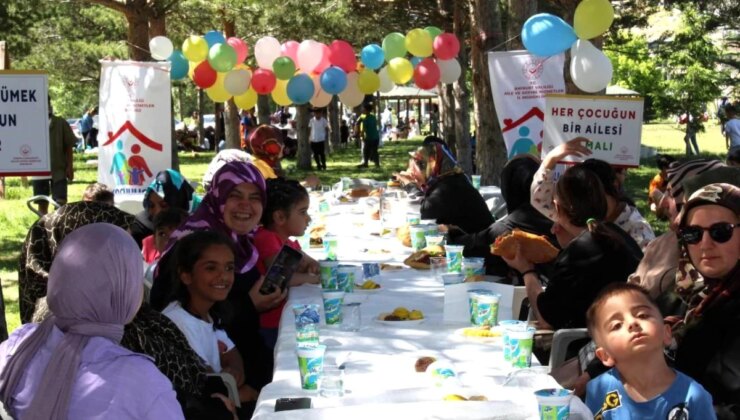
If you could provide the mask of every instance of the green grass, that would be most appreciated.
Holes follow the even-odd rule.
[[[0,277],[2,281],[9,332],[19,326],[17,280],[18,258],[21,246],[29,227],[37,218],[28,210],[25,203],[32,194],[31,186],[22,186],[19,178],[7,178],[6,183],[6,200],[0,200]],[[404,168],[408,161],[408,152],[421,145],[421,139],[387,143],[380,149],[381,168],[356,169],[360,159],[360,150],[352,146],[338,150],[327,157],[328,170],[319,172],[299,170],[295,168],[295,161],[285,160],[283,166],[290,178],[302,179],[310,173],[316,173],[324,184],[337,182],[342,176],[378,179],[388,179],[393,172]],[[647,208],[646,199],[647,185],[657,171],[654,159],[643,160],[641,167],[629,171],[626,190],[658,233],[664,232],[667,227],[666,223],[655,219]],[[655,148],[660,152],[682,157],[685,151],[682,128],[674,124],[650,124],[643,127],[643,144]],[[97,179],[97,167],[84,163],[94,155],[75,155],[75,181],[70,184],[68,194],[71,201],[81,198],[84,188]],[[724,159],[726,149],[718,127],[709,123],[706,132],[698,134],[699,146],[706,156]],[[187,153],[180,153],[181,171],[189,180],[200,180],[214,153],[199,153],[197,157]]]

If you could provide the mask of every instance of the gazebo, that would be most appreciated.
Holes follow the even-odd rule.
[[[413,99],[418,99],[418,104],[417,113],[420,127],[422,124],[422,117],[427,109],[432,109],[434,100],[439,96],[437,89],[426,90],[413,86],[397,86],[392,90],[385,93],[377,93],[378,105],[382,99],[387,102],[395,100],[397,113],[400,117],[400,110],[401,100],[405,100],[405,118],[409,120],[409,101]],[[423,107],[425,98],[427,101],[427,107]]]

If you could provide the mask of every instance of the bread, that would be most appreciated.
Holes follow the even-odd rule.
[[[437,360],[433,357],[425,356],[426,357],[421,357],[416,361],[415,366],[415,371],[418,372],[426,372],[428,366],[435,362]]]
[[[511,259],[515,257],[518,244],[524,258],[533,263],[537,264],[550,262],[557,257],[559,250],[552,245],[546,238],[546,237],[525,232],[515,228],[508,234],[499,236],[491,247],[491,254],[504,257]]]
[[[407,266],[418,269],[431,269],[430,261],[431,257],[440,256],[444,256],[445,252],[444,248],[438,245],[433,245],[425,248],[410,255],[404,262]]]
[[[369,196],[369,190],[364,188],[355,188],[350,191],[350,196],[354,198],[367,197]]]
[[[399,239],[404,246],[410,247],[411,245],[410,228],[408,224],[399,227],[396,234],[398,239]]]

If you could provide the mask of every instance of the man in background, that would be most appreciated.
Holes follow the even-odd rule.
[[[329,125],[327,120],[323,115],[323,110],[317,108],[314,112],[314,117],[309,121],[310,133],[310,144],[314,159],[318,170],[326,170],[327,166],[326,165],[325,146],[329,131]]]
[[[380,138],[378,127],[377,119],[373,112],[373,104],[369,103],[364,105],[365,115],[361,123],[361,129],[363,141],[363,162],[357,168],[368,168],[368,161],[373,161],[376,167],[380,167],[378,150]]]

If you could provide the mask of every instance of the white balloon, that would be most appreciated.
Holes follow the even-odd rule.
[[[159,60],[167,60],[172,54],[174,49],[171,41],[167,37],[163,36],[156,36],[149,41],[149,47],[152,58]]]
[[[247,92],[251,81],[251,71],[244,69],[236,69],[227,73],[224,79],[224,86],[227,92],[234,96],[238,96]]]
[[[612,63],[606,55],[589,41],[579,39],[571,48],[571,56],[570,71],[571,77],[576,86],[582,91],[591,93],[600,91],[606,88],[612,79],[613,71]]]
[[[444,84],[450,84],[458,81],[461,74],[461,67],[457,59],[453,59],[447,60],[437,60],[436,62],[440,70],[440,82]]]
[[[365,96],[359,89],[357,81],[359,77],[357,72],[351,72],[347,74],[347,87],[338,96],[341,102],[345,105],[349,107],[355,107],[359,105],[363,102]]]
[[[391,91],[395,88],[395,84],[393,82],[389,77],[387,67],[383,67],[380,71],[378,75],[380,80],[380,84],[379,91],[383,93],[387,93]]]
[[[273,61],[281,55],[280,43],[276,38],[268,36],[262,38],[257,41],[254,47],[254,52],[257,63],[260,68],[272,70]]]
[[[319,76],[311,76],[314,83],[314,95],[310,101],[310,104],[315,107],[321,108],[329,105],[332,99],[333,95],[326,92],[321,89],[320,84]]]
[[[297,54],[298,60],[298,66],[302,72],[310,73],[312,71],[320,64],[323,58],[324,50],[321,43],[311,40],[305,40],[300,43]]]

